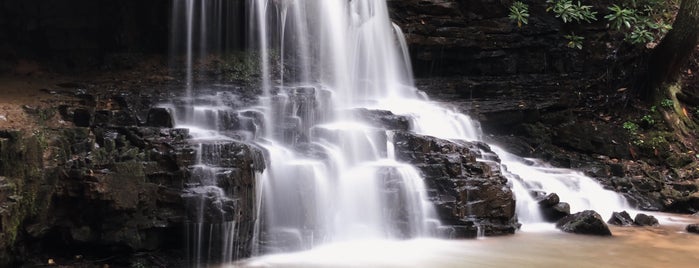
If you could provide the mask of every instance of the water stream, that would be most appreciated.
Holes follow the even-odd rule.
[[[431,101],[414,86],[407,46],[399,27],[391,23],[385,1],[369,0],[248,0],[249,27],[255,34],[251,46],[260,51],[262,95],[256,105],[248,106],[236,101],[235,91],[209,90],[204,93],[192,94],[192,54],[197,17],[199,21],[201,57],[206,53],[208,35],[216,31],[206,29],[211,20],[221,20],[222,16],[206,14],[208,9],[222,15],[218,4],[208,5],[200,0],[181,0],[184,6],[176,5],[185,15],[187,78],[187,96],[180,103],[166,104],[175,114],[177,127],[190,128],[199,155],[191,173],[200,178],[187,193],[207,196],[225,205],[231,198],[221,191],[214,177],[228,170],[220,168],[216,152],[232,142],[243,142],[263,151],[267,168],[257,176],[257,217],[254,240],[254,254],[282,253],[363,241],[381,241],[390,245],[392,239],[434,237],[440,224],[426,193],[422,177],[413,166],[396,161],[391,131],[371,126],[354,115],[357,108],[388,111],[411,118],[411,132],[452,140],[481,141],[483,136],[477,122],[447,106]],[[509,179],[517,198],[517,213],[524,224],[541,222],[538,206],[529,193],[533,191],[554,192],[571,205],[571,210],[595,209],[607,218],[611,212],[630,208],[620,195],[603,189],[598,183],[576,171],[551,167],[535,159],[522,159],[492,145],[501,160],[502,173]],[[227,230],[238,231],[237,224],[224,216],[221,222],[213,223],[215,227],[202,228],[209,220],[202,218],[194,226],[191,235],[195,262],[228,262],[238,256],[225,251],[236,248],[234,238]],[[280,76],[273,78],[271,50],[281,52]],[[197,245],[203,240],[223,244],[217,247]],[[223,241],[201,238],[215,235],[224,237]],[[222,256],[218,261],[205,256]],[[480,161],[493,161],[486,156]],[[222,252],[211,254],[214,249]]]

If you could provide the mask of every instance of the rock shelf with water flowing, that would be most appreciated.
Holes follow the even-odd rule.
[[[619,195],[605,190],[591,179],[571,170],[553,168],[536,160],[519,158],[498,147],[485,143],[477,122],[447,106],[431,101],[413,85],[409,55],[400,29],[391,23],[385,2],[374,0],[248,0],[249,27],[254,34],[251,43],[261,56],[260,84],[263,94],[256,103],[244,103],[234,90],[213,89],[187,81],[188,97],[163,105],[175,115],[177,127],[189,128],[197,156],[190,170],[192,178],[184,199],[192,200],[192,223],[188,232],[191,257],[197,262],[225,262],[252,254],[279,253],[311,249],[320,245],[363,239],[408,239],[424,237],[458,238],[514,233],[519,225],[543,221],[535,194],[557,193],[573,212],[594,208],[605,217],[628,206]],[[195,19],[211,17],[204,14],[194,15],[194,11],[207,12],[202,1],[186,0],[183,10],[188,47],[191,51]],[[272,64],[270,51],[280,52],[281,64]],[[255,233],[248,240],[240,240],[241,232]],[[187,62],[192,65],[190,50]],[[189,65],[187,75],[193,76]]]

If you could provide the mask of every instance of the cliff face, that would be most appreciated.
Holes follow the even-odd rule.
[[[107,258],[142,251],[160,251],[162,256],[174,252],[164,260],[150,261],[155,264],[176,267],[185,266],[185,230],[200,220],[197,211],[203,210],[205,223],[216,223],[216,212],[225,210],[226,220],[236,222],[235,246],[236,258],[248,257],[252,250],[253,226],[256,220],[255,207],[255,174],[264,168],[261,152],[248,144],[236,143],[225,144],[220,166],[234,171],[217,177],[223,191],[237,199],[231,204],[214,204],[204,196],[188,194],[188,186],[199,183],[196,173],[196,144],[190,143],[188,129],[174,129],[172,119],[164,109],[152,107],[165,97],[151,91],[122,89],[114,91],[107,89],[113,86],[103,85],[68,83],[67,88],[54,88],[43,93],[54,95],[55,102],[36,106],[23,105],[30,119],[25,123],[35,125],[30,129],[19,131],[0,131],[0,266],[10,266],[30,260],[55,258],[56,263],[80,263],[82,259],[70,260],[71,256],[83,255],[87,258]],[[4,111],[9,106],[0,101]],[[116,261],[104,261],[112,265]]]
[[[531,16],[528,24],[519,27],[508,18],[509,10],[512,1],[486,0],[389,0],[392,18],[404,31],[411,51],[414,69],[419,76],[445,76],[456,75],[479,76],[504,76],[530,74],[565,74],[587,72],[598,72],[605,61],[615,57],[614,52],[605,48],[605,44],[598,40],[608,34],[604,23],[581,25],[573,23],[565,24],[546,11],[545,0],[528,1]],[[568,48],[564,35],[572,32],[586,36],[585,51],[580,51]]]

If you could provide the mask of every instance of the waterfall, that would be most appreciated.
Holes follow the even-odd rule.
[[[440,224],[433,206],[428,200],[423,178],[415,167],[396,160],[392,132],[369,124],[355,114],[358,109],[382,110],[411,118],[411,132],[451,140],[484,141],[478,122],[453,109],[432,101],[414,86],[408,48],[399,27],[390,21],[386,1],[373,0],[247,0],[247,22],[250,34],[249,46],[260,54],[260,84],[262,95],[256,105],[246,105],[238,100],[235,90],[213,89],[193,83],[192,36],[200,35],[200,58],[204,58],[218,38],[209,38],[226,27],[210,28],[206,25],[221,25],[222,16],[203,13],[228,14],[219,10],[221,4],[206,5],[200,0],[179,0],[175,12],[187,14],[184,26],[186,39],[187,89],[195,88],[202,93],[188,93],[184,100],[165,105],[175,114],[177,127],[190,129],[197,155],[191,174],[195,179],[185,195],[199,201],[199,215],[189,232],[195,262],[228,261],[239,256],[226,252],[243,246],[235,232],[254,231],[251,243],[254,255],[305,250],[324,244],[361,239],[400,239],[434,236]],[[502,174],[509,179],[517,198],[517,212],[524,223],[542,221],[536,200],[529,194],[533,191],[555,192],[571,205],[571,210],[596,209],[605,214],[628,207],[620,196],[604,189],[592,179],[572,170],[552,168],[537,160],[519,158],[495,146],[491,146],[498,156],[484,154],[479,161],[492,162],[499,156]],[[223,190],[218,178],[233,171],[222,156],[231,148],[240,148],[243,143],[264,155],[264,163],[255,164],[253,200],[254,226],[244,226],[240,218],[227,214],[231,208],[239,208],[240,197]],[[271,53],[281,53],[280,64],[275,72]],[[212,261],[210,250],[217,250],[224,257]],[[212,220],[210,203],[221,212]],[[214,241],[221,246],[201,246],[204,241],[210,244]]]

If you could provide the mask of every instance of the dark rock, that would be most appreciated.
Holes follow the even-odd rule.
[[[654,216],[641,213],[639,213],[635,216],[634,220],[634,224],[636,225],[643,226],[658,226],[659,224],[658,220],[654,217]]]
[[[410,121],[408,117],[393,114],[391,111],[379,110],[371,110],[363,108],[359,108],[354,110],[354,114],[365,121],[374,126],[382,128],[389,130],[402,130],[406,131],[410,129]]]
[[[395,151],[397,160],[413,164],[423,174],[428,192],[433,192],[432,201],[445,228],[452,231],[448,232],[451,236],[460,237],[473,237],[478,228],[488,236],[513,233],[519,226],[515,213],[515,202],[513,194],[504,177],[499,172],[499,160],[495,159],[489,163],[477,161],[477,157],[482,156],[481,151],[491,155],[491,151],[485,144],[460,141],[450,141],[397,130],[394,134]]]
[[[624,132],[619,129],[609,128],[599,128],[589,123],[578,123],[574,124],[561,125],[556,129],[552,140],[553,144],[566,148],[570,148],[576,150],[587,153],[607,155],[613,157],[629,157],[629,151],[626,145],[618,142],[614,144],[613,140],[622,141],[625,139]]]
[[[112,111],[106,110],[99,110],[94,113],[93,125],[98,126],[107,126],[111,124],[112,118]]]
[[[563,202],[559,202],[559,203],[551,207],[541,207],[541,209],[542,215],[547,222],[556,222],[561,219],[569,215],[570,215],[570,205],[567,203]]]
[[[564,217],[556,223],[556,227],[562,231],[572,233],[605,236],[609,236],[613,235],[599,214],[591,210],[587,210],[582,212],[581,212]]]
[[[87,127],[91,126],[92,122],[92,114],[89,110],[82,108],[78,108],[73,111],[73,122],[75,126],[82,127]]]
[[[146,126],[155,127],[168,128],[172,128],[174,125],[172,116],[167,108],[163,108],[158,107],[150,109],[147,117]]]
[[[613,212],[611,216],[607,222],[609,224],[620,226],[628,226],[633,224],[633,220],[630,216],[626,211],[621,211],[623,212]]]
[[[610,218],[607,222],[609,224],[621,226],[628,226],[634,224],[634,221],[626,211],[621,211],[623,212],[613,212],[612,216]]]
[[[691,225],[687,225],[686,230],[687,232],[692,233],[699,234],[699,224],[689,224]]]
[[[544,197],[543,199],[538,202],[541,207],[552,207],[556,205],[560,202],[559,196],[555,193],[551,193]]]
[[[113,115],[114,121],[113,120],[114,125],[121,126],[137,126],[139,122],[138,121],[138,120],[134,115],[129,112],[125,110],[116,110],[118,111],[114,111]]]

